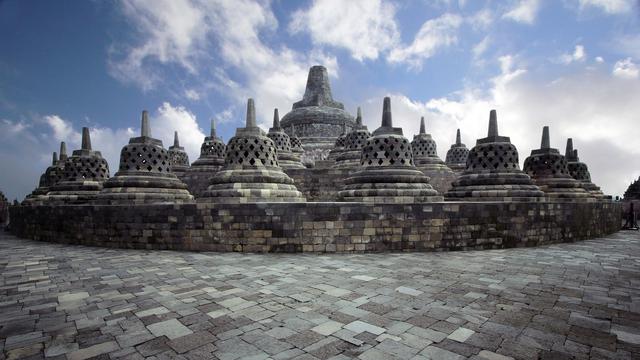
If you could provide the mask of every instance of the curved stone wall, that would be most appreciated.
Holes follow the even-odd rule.
[[[123,248],[210,251],[273,252],[355,252],[378,251],[429,251],[483,249],[530,246],[573,241],[601,236],[617,231],[621,226],[621,203],[606,202],[584,203],[545,202],[535,203],[475,202],[447,202],[416,204],[377,204],[320,202],[313,203],[209,204],[100,205],[12,206],[10,230],[17,236],[44,241]]]

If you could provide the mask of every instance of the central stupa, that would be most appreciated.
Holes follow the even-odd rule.
[[[327,69],[323,66],[318,65],[310,68],[304,95],[302,100],[293,104],[292,110],[282,118],[281,125],[287,134],[292,135],[295,127],[295,133],[300,139],[305,150],[302,161],[326,160],[338,137],[345,132],[350,132],[355,125],[353,116],[344,110],[344,105],[332,98]]]

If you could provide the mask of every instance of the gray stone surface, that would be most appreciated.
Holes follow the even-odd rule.
[[[430,359],[628,359],[640,357],[640,286],[637,279],[640,254],[640,233],[620,232],[603,238],[536,248],[420,254],[404,253],[344,255],[258,255],[110,249],[52,244],[26,240],[0,233],[0,358],[63,358],[188,359],[291,358]],[[93,325],[85,327],[79,325],[89,320]],[[422,293],[406,294],[409,288]]]

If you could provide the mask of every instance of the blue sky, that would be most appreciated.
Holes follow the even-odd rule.
[[[640,175],[640,98],[640,9],[635,0],[402,1],[377,0],[365,1],[318,0],[314,1],[188,0],[60,1],[0,0],[0,166],[0,188],[10,198],[21,198],[33,189],[61,140],[67,141],[71,150],[79,147],[81,126],[91,126],[94,148],[102,151],[115,174],[120,149],[138,129],[141,110],[150,110],[153,134],[170,146],[174,128],[194,161],[211,118],[218,119],[218,131],[226,141],[243,121],[246,97],[255,97],[259,120],[266,127],[276,106],[283,116],[303,94],[308,67],[321,63],[329,68],[334,96],[352,113],[362,105],[365,123],[372,129],[379,126],[382,96],[391,96],[395,122],[409,137],[417,131],[420,116],[426,116],[428,129],[438,142],[439,154],[443,158],[459,126],[468,147],[485,135],[489,110],[497,108],[501,133],[510,137],[519,150],[521,163],[539,143],[542,125],[551,126],[552,146],[563,149],[567,137],[572,137],[581,157],[590,167],[593,180],[609,194],[622,194],[629,183]]]

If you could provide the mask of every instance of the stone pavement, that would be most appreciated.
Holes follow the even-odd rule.
[[[62,245],[23,240],[0,232],[0,359],[34,358],[83,359],[169,359],[345,359],[355,357],[366,360],[403,358],[424,359],[563,359],[640,358],[640,233],[620,232],[605,238],[538,248],[438,253],[399,253],[343,255],[257,255],[125,250]]]

